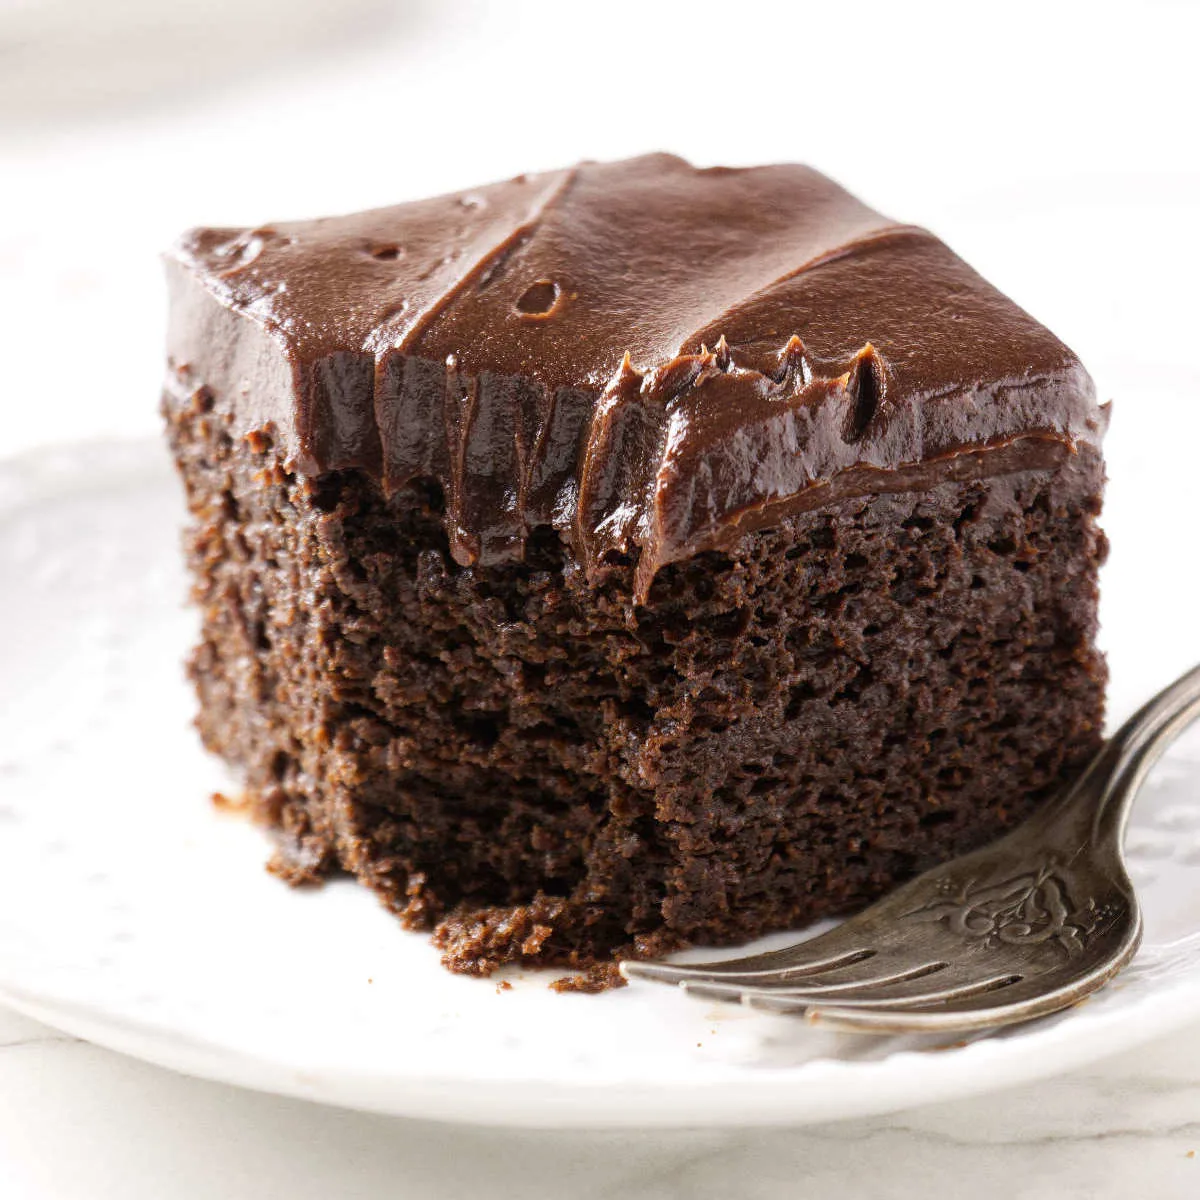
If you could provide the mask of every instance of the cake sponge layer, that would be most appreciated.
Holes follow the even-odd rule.
[[[691,944],[732,942],[859,906],[918,869],[994,837],[1071,778],[1100,743],[1105,669],[1094,648],[1101,460],[1089,449],[1034,468],[874,497],[849,496],[744,537],[733,554],[709,552],[659,571],[644,605],[636,602],[631,565],[594,584],[551,530],[532,539],[523,565],[461,566],[449,551],[441,490],[429,480],[390,496],[357,470],[308,479],[292,474],[266,435],[238,438],[201,392],[191,406],[167,410],[194,521],[188,545],[205,632],[192,661],[205,743],[243,771],[259,813],[282,833],[277,870],[297,882],[345,868],[369,885],[410,925],[437,928],[449,966],[482,974],[511,959],[577,967]]]

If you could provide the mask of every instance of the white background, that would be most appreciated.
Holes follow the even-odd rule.
[[[58,439],[154,432],[164,307],[157,253],[188,224],[249,224],[378,205],[568,162],[668,148],[704,164],[802,160],[822,168],[894,218],[928,225],[1070,343],[1117,405],[1109,453],[1115,463],[1162,454],[1172,470],[1187,470],[1189,438],[1199,430],[1200,226],[1200,7],[1185,1],[1153,3],[708,3],[511,3],[357,0],[323,6],[299,0],[124,1],[0,0],[0,455]],[[461,1135],[306,1108],[171,1078],[102,1053],[39,1041],[0,1052],[0,1196],[77,1197],[274,1195],[373,1195],[471,1195],[487,1186],[493,1160],[500,1194],[520,1194],[521,1163],[497,1134]],[[1013,1116],[1040,1106],[1038,1095],[973,1105],[970,1131],[953,1112],[789,1139],[717,1140],[723,1155],[706,1158],[708,1141],[547,1139],[541,1168],[537,1138],[516,1139],[530,1165],[600,1194],[669,1195],[791,1195],[810,1168],[812,1194],[916,1195],[918,1187],[972,1178],[975,1194],[1068,1195],[1067,1177],[1088,1180],[1089,1195],[1198,1194],[1200,1166],[1183,1155],[1200,1144],[1200,1054],[1196,1036],[1146,1053],[1148,1085],[1131,1062],[1060,1087],[1056,1134]],[[1122,407],[1152,403],[1169,448],[1120,442]],[[1104,1134],[1088,1153],[1046,1154],[1046,1138]],[[1167,540],[1142,546],[1148,566],[1190,526],[1191,513],[1177,512]],[[1184,627],[1190,601],[1178,597],[1161,620]],[[9,1042],[48,1036],[17,1022]],[[699,1154],[712,1173],[685,1166]]]

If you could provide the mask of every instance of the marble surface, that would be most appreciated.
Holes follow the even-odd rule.
[[[1150,1198],[1172,1200],[1200,1195],[1200,1026],[1056,1080],[950,1105],[931,1106],[885,1117],[796,1130],[578,1134],[506,1131],[398,1120],[325,1108],[174,1075],[71,1038],[0,1009],[0,1195],[7,1200],[253,1200],[275,1195],[297,1200],[404,1196],[407,1200],[464,1200],[473,1196],[634,1200],[826,1197],[872,1200],[968,1195],[977,1200]]]

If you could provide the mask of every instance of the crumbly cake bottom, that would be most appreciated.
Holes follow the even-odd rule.
[[[660,570],[645,607],[632,603],[632,563],[592,586],[553,530],[534,530],[522,565],[465,569],[450,558],[437,487],[420,483],[389,499],[358,471],[305,479],[286,472],[267,431],[236,439],[200,391],[188,405],[164,404],[192,516],[185,542],[204,631],[191,661],[204,743],[242,773],[254,813],[280,836],[273,869],[291,883],[309,883],[342,869],[369,885],[407,926],[433,930],[448,968],[484,976],[505,962],[553,965],[580,972],[563,985],[591,990],[614,983],[617,956],[655,956],[689,944],[727,944],[858,908],[922,868],[992,839],[1069,780],[1100,744],[1105,668],[1094,646],[1097,572],[1106,544],[1095,523],[1104,473],[1099,455],[1086,447],[1057,467],[836,502],[747,537],[733,553],[708,553]]]

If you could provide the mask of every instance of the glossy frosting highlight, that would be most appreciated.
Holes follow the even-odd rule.
[[[531,529],[553,525],[592,571],[634,557],[643,595],[658,568],[838,495],[894,490],[1058,461],[1080,440],[1099,441],[1105,421],[1090,380],[1072,352],[923,229],[891,223],[815,171],[799,166],[701,170],[671,156],[655,155],[616,163],[590,164],[352,216],[247,229],[194,229],[167,256],[172,304],[169,394],[181,397],[204,385],[242,433],[268,426],[298,472],[365,469],[391,494],[416,478],[434,478],[444,490],[451,552],[463,564],[519,560]]]

